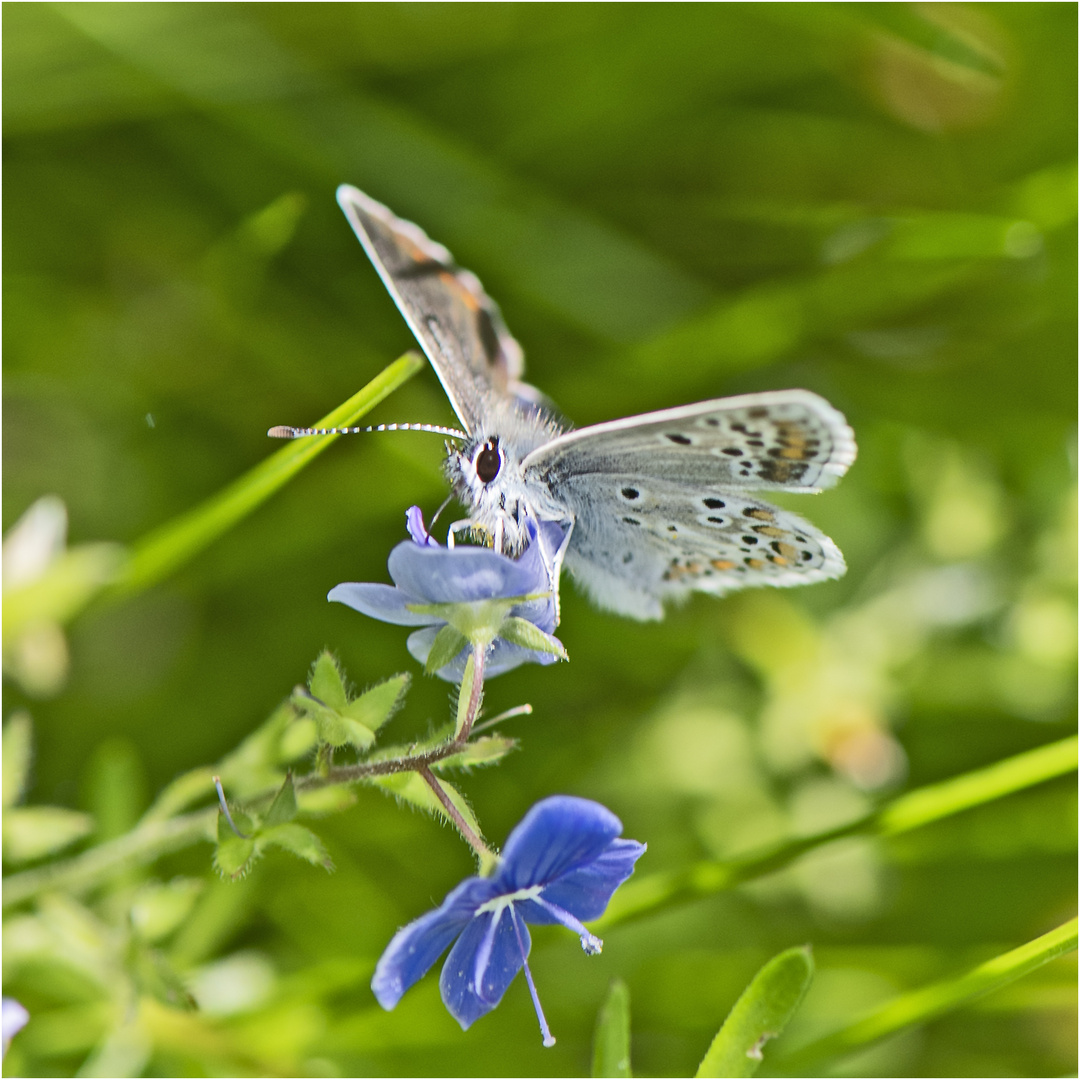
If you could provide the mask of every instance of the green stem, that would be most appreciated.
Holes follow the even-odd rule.
[[[438,780],[426,765],[415,769],[434,794],[450,819],[466,841],[478,855],[483,863],[493,859],[494,854],[466,822],[460,812]]]
[[[150,822],[117,839],[90,849],[73,858],[19,873],[3,880],[2,905],[5,909],[29,899],[42,892],[60,890],[76,893],[94,887],[119,872],[134,866],[151,862],[161,856],[181,849],[202,840],[213,841],[216,835],[217,806],[180,817]]]
[[[899,996],[852,1024],[798,1049],[782,1058],[785,1071],[806,1074],[806,1068],[816,1062],[851,1052],[905,1029],[921,1024],[973,1001],[1019,978],[1051,960],[1077,948],[1078,924],[1075,918],[1026,944],[1001,955],[956,978],[948,979]]]
[[[340,436],[328,435],[295,440],[282,447],[237,480],[199,506],[159,528],[134,546],[128,562],[115,581],[114,588],[123,593],[144,589],[171,573],[250,513]],[[319,427],[344,427],[352,425],[424,366],[419,354],[409,352],[392,363],[355,395],[312,426]]]
[[[153,861],[158,857],[202,840],[214,841],[217,812],[216,807],[173,818],[165,818],[149,813],[133,831],[72,858],[9,876],[3,882],[2,907],[7,908],[30,899],[42,892],[55,889],[81,892],[99,885],[121,870]],[[462,751],[467,743],[462,739],[454,739],[426,753],[349,766],[332,767],[324,774],[313,772],[295,779],[296,791],[311,790],[407,771],[416,771],[427,781],[431,766]],[[194,796],[197,787],[200,798],[213,783],[212,769],[199,769],[183,776],[180,794],[185,801]],[[491,852],[468,826],[451,803],[446,810],[467,841],[484,857],[492,858]],[[245,801],[255,804],[274,796],[277,786]],[[445,807],[446,795],[440,784],[436,793]]]
[[[727,861],[704,860],[680,869],[631,881],[616,893],[604,917],[597,923],[598,930],[733,888],[742,883],[786,867],[807,852],[836,839],[853,835],[894,836],[1077,770],[1077,737],[1073,737],[1036,749],[943,782],[906,793],[872,813],[843,826],[773,846],[744,857]]]

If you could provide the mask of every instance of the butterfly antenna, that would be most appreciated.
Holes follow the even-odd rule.
[[[322,435],[338,435],[390,431],[418,431],[439,434],[463,442],[468,440],[468,436],[460,430],[436,425],[413,423],[396,423],[362,427],[300,428],[282,425],[272,427],[267,431],[268,438],[293,439],[302,437]]]

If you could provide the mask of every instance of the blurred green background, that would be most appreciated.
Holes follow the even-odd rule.
[[[481,277],[527,352],[528,376],[579,425],[722,394],[801,386],[821,393],[849,417],[861,451],[835,492],[786,500],[837,541],[851,568],[845,579],[800,590],[695,599],[661,623],[635,624],[595,611],[567,584],[560,630],[571,664],[518,671],[488,685],[489,712],[531,701],[536,713],[507,727],[524,745],[500,767],[462,781],[488,835],[498,843],[535,799],[560,791],[603,800],[649,848],[640,875],[845,822],[881,799],[1068,735],[1075,718],[1076,7],[1072,4],[445,4],[4,4],[4,530],[44,493],[64,499],[71,543],[137,540],[269,455],[268,426],[314,422],[411,345],[409,332],[332,198],[349,181],[418,223]],[[497,1011],[463,1035],[443,1009],[432,976],[384,1015],[367,988],[374,961],[396,928],[437,902],[472,866],[454,834],[364,788],[352,810],[318,824],[338,869],[333,875],[274,854],[237,886],[214,880],[205,845],[165,860],[157,873],[193,877],[194,911],[163,946],[204,1004],[199,1023],[176,1027],[164,1011],[138,1038],[108,1040],[132,1006],[115,987],[12,958],[9,985],[34,1016],[4,1066],[25,1076],[113,1070],[154,1075],[582,1075],[596,1012],[613,975],[631,988],[635,1072],[688,1076],[751,973],[780,948],[812,941],[820,974],[789,1035],[806,1039],[903,990],[949,975],[1050,929],[1075,910],[1075,785],[1063,779],[892,842],[840,841],[753,885],[611,931],[595,959],[558,928],[535,932],[533,969],[558,1046],[543,1051],[522,979]],[[418,675],[395,742],[446,719],[447,685],[419,677],[400,631],[323,600],[338,581],[382,579],[412,502],[432,513],[444,496],[439,437],[404,433],[342,440],[250,518],[160,586],[88,609],[65,631],[6,651],[6,708],[32,714],[38,746],[30,799],[96,813],[96,840],[121,832],[168,780],[229,750],[289,693],[322,647],[332,647],[360,686],[403,669]],[[1057,1075],[1075,1072],[1075,963],[1059,959],[1000,994],[830,1067],[840,1075]],[[426,370],[371,414],[371,422],[454,422],[434,374]],[[123,920],[106,895],[93,910],[105,929]]]

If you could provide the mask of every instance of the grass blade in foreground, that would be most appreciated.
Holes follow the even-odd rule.
[[[592,1070],[591,1076],[598,1077],[631,1078],[629,990],[621,980],[613,980],[607,998],[600,1010],[594,1038]]]
[[[738,999],[709,1048],[696,1073],[696,1077],[749,1077],[756,1073],[763,1059],[763,1048],[766,1041],[779,1035],[802,1000],[813,978],[814,966],[809,946],[788,949],[764,965]]]
[[[288,443],[236,481],[192,511],[182,515],[152,533],[134,546],[129,563],[115,584],[122,591],[137,591],[161,579],[229,529],[264,501],[340,436],[328,435],[301,439]],[[311,426],[320,427],[344,427],[352,425],[424,366],[424,360],[417,354],[410,351],[392,363],[352,397]]]
[[[12,640],[28,625],[45,621],[68,622],[105,588],[121,594],[143,590],[177,569],[260,505],[339,436],[333,435],[300,439],[281,448],[204,503],[156,529],[126,552],[118,544],[84,544],[63,554],[44,575],[24,587],[12,589],[4,597],[3,629],[5,640]],[[421,356],[410,351],[395,361],[361,390],[314,426],[350,426],[424,366]]]
[[[613,925],[721,892],[788,866],[800,856],[832,840],[856,834],[894,836],[966,810],[979,806],[1077,770],[1078,740],[1075,736],[1026,752],[960,776],[904,794],[865,817],[841,827],[771,847],[752,855],[727,861],[704,860],[675,871],[653,875],[627,883],[613,899],[606,913],[595,925],[600,932]]]
[[[887,1036],[923,1023],[975,1000],[1019,978],[1053,959],[1077,949],[1078,926],[1076,918],[1030,942],[997,957],[956,978],[942,981],[902,995],[847,1027],[783,1056],[784,1070],[802,1072],[816,1062],[862,1048]]]

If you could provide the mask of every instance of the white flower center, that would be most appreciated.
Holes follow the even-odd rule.
[[[542,893],[543,885],[535,885],[527,888],[520,889],[510,894],[499,895],[479,906],[476,910],[474,917],[489,912],[493,913],[498,917],[505,908],[510,907],[514,902],[535,899]]]

